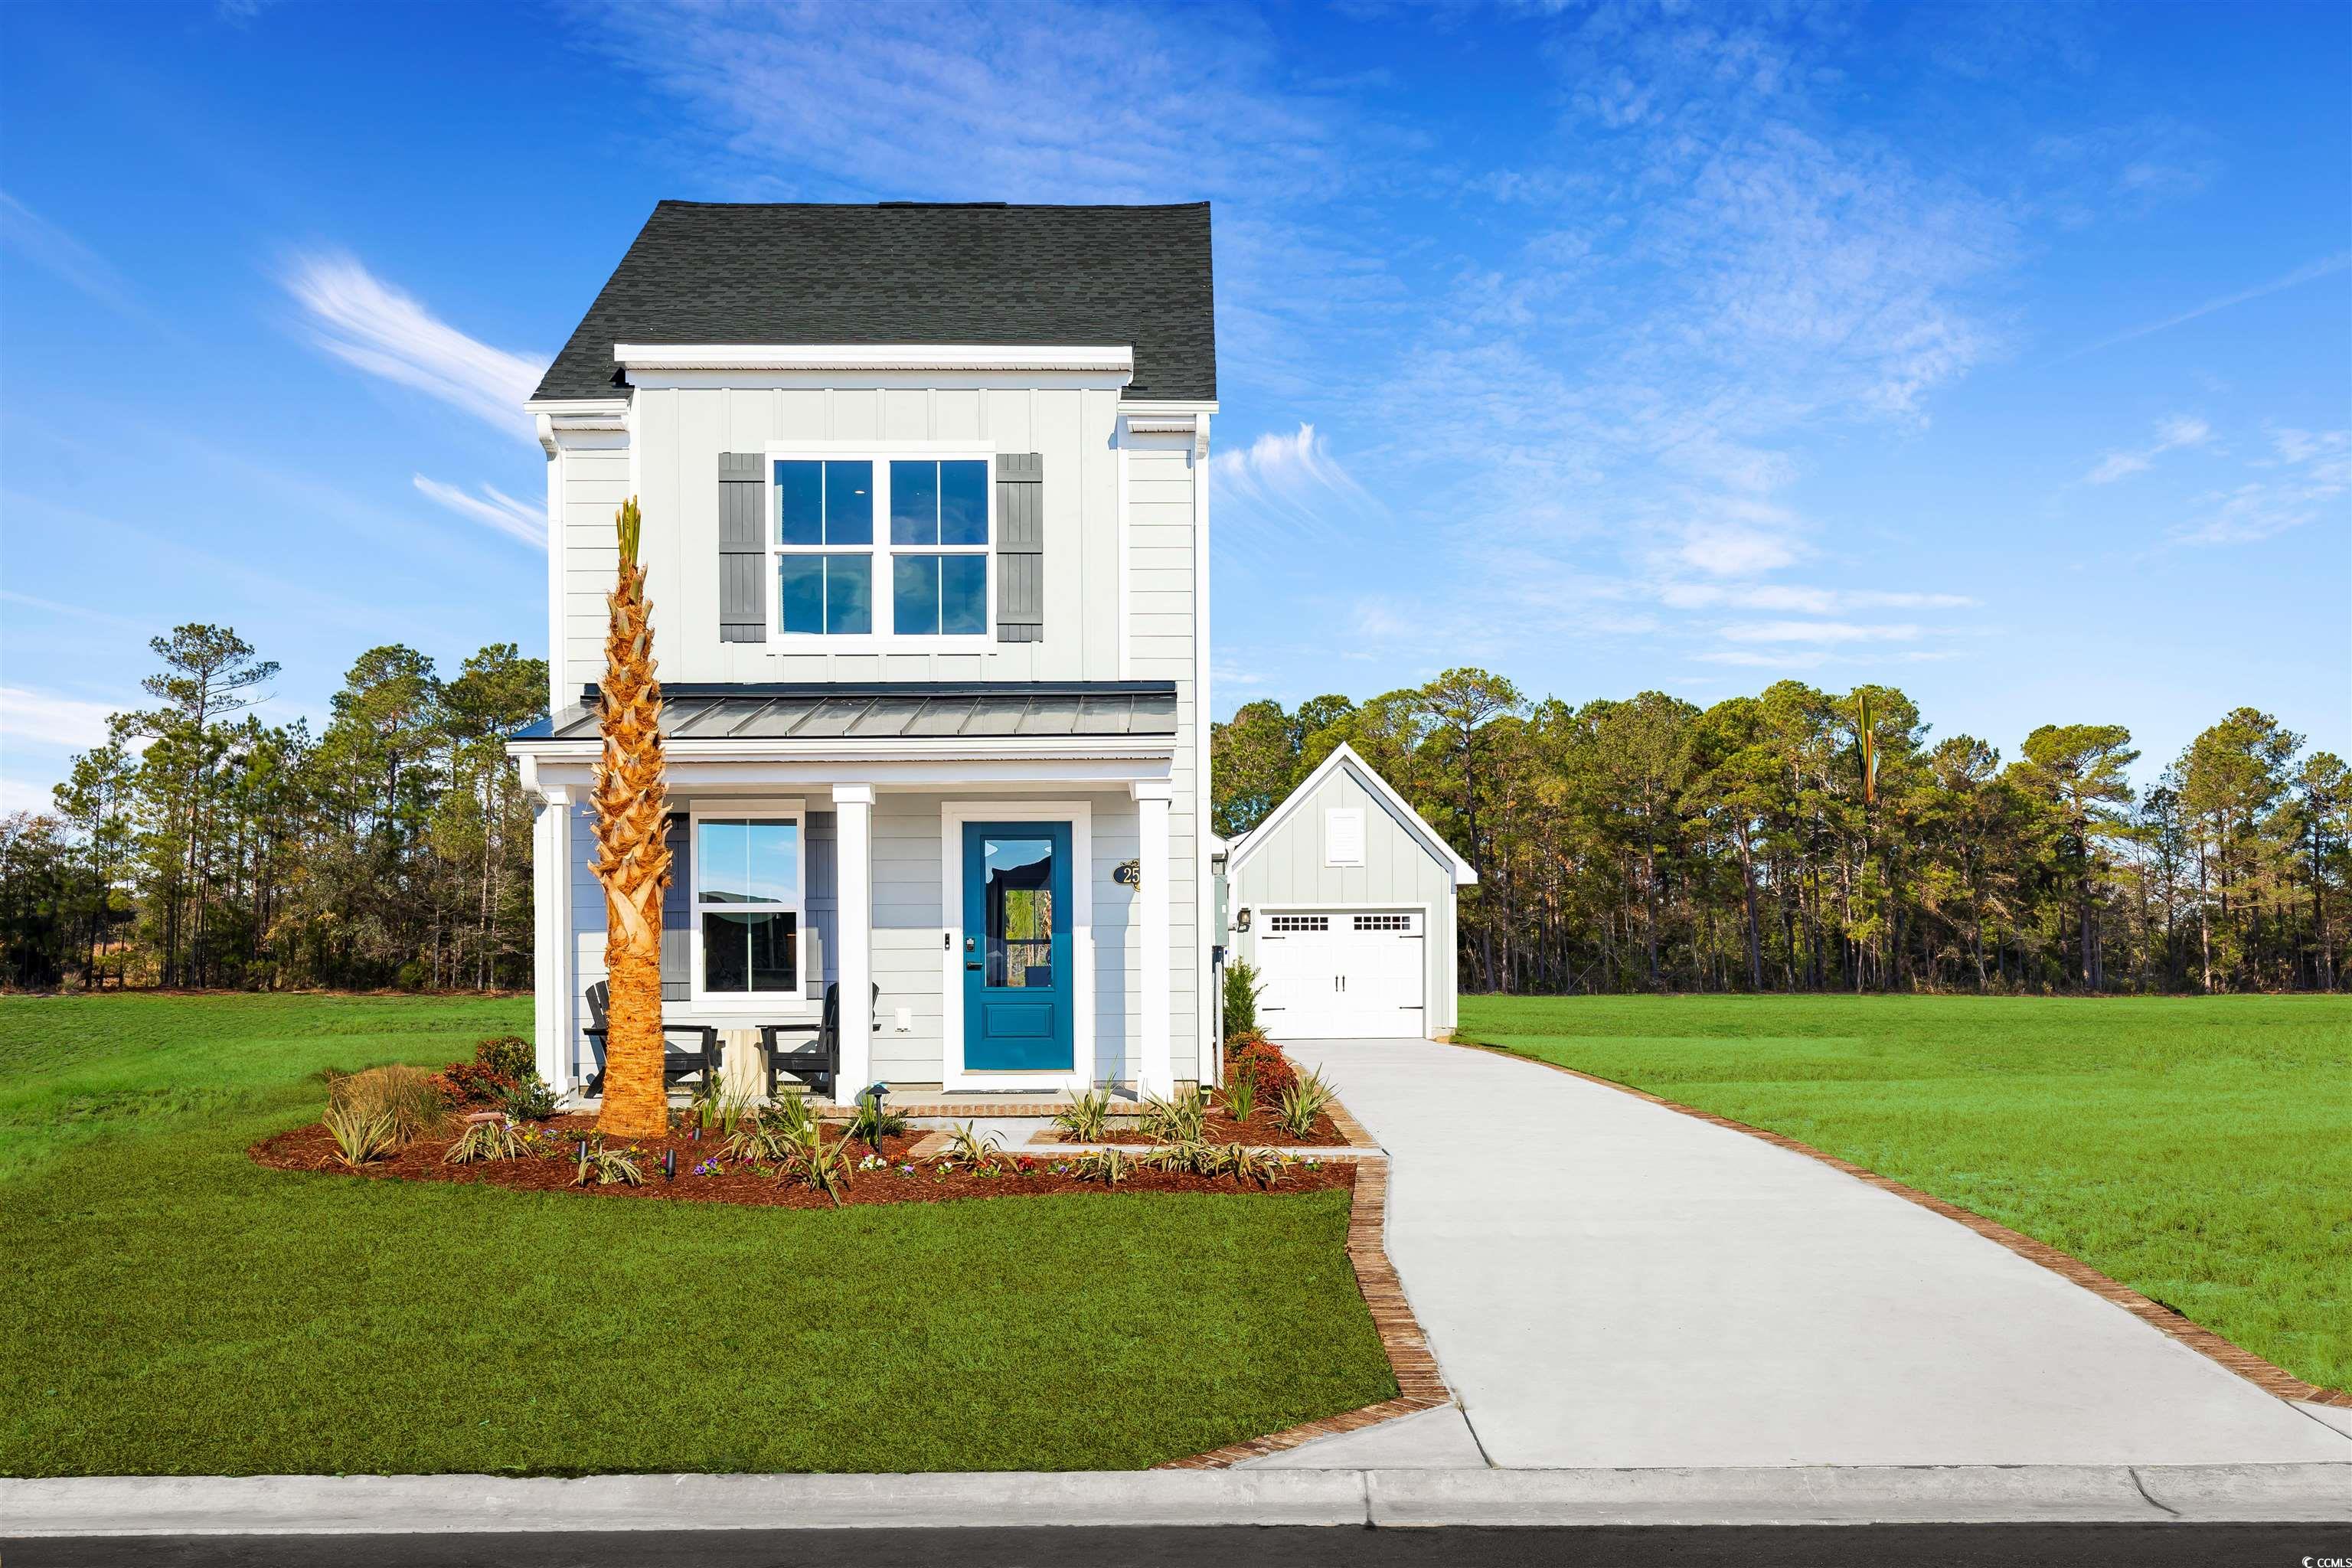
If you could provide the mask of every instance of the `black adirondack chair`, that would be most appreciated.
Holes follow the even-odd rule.
[[[840,1063],[839,991],[838,984],[827,985],[820,1021],[812,1038],[788,1049],[782,1042],[782,1036],[807,1030],[806,1024],[771,1024],[761,1026],[761,1047],[767,1068],[768,1099],[774,1100],[779,1072],[790,1072],[835,1100]],[[878,1001],[878,983],[872,986],[872,995]]]
[[[715,1026],[665,1023],[664,1086],[699,1074],[706,1083],[713,1082],[719,1067],[718,1030]],[[595,1047],[598,1066],[586,1086],[587,1095],[600,1096],[604,1078],[604,1047],[608,1030],[609,986],[601,980],[588,988],[585,998],[591,1014],[591,1026],[583,1032]],[[682,1049],[666,1037],[676,1034],[694,1036],[695,1045]]]

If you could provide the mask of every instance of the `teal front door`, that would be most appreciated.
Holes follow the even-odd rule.
[[[1070,927],[1071,835],[1068,823],[976,821],[963,826],[963,895],[964,1067],[969,1071],[1068,1071],[1074,1068],[1074,972]]]

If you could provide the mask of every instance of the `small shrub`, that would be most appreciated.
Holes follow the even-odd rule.
[[[961,1164],[976,1171],[994,1167],[1000,1163],[1012,1163],[994,1135],[980,1135],[971,1122],[955,1123],[950,1130],[948,1147],[937,1156],[937,1163],[951,1166]]]
[[[1219,1092],[1227,1111],[1237,1123],[1246,1123],[1251,1120],[1256,1103],[1256,1087],[1254,1076],[1237,1072]]]
[[[1196,1139],[1163,1143],[1134,1158],[1139,1167],[1172,1173],[1216,1174],[1222,1167],[1223,1152],[1216,1145]]]
[[[1276,1184],[1289,1162],[1286,1157],[1268,1149],[1252,1148],[1235,1142],[1221,1151],[1220,1166],[1223,1173],[1230,1174],[1238,1182],[1269,1188]]]
[[[501,1099],[502,1109],[511,1121],[544,1121],[554,1116],[559,1109],[554,1091],[535,1072],[527,1073]]]
[[[1331,1088],[1318,1072],[1310,1072],[1296,1081],[1281,1097],[1276,1115],[1277,1124],[1295,1137],[1311,1136],[1316,1124],[1335,1096]]]
[[[398,1145],[394,1119],[388,1111],[370,1110],[353,1104],[331,1105],[322,1121],[334,1141],[339,1160],[352,1170],[386,1157]]]
[[[1072,1098],[1070,1103],[1054,1115],[1054,1124],[1083,1142],[1098,1142],[1104,1137],[1111,1102],[1111,1095],[1108,1087],[1097,1087]]]
[[[1172,1098],[1146,1097],[1139,1121],[1144,1134],[1156,1142],[1177,1143],[1194,1142],[1202,1137],[1205,1125],[1205,1107],[1196,1087],[1181,1087]]]
[[[1113,1187],[1130,1177],[1136,1167],[1136,1161],[1115,1147],[1086,1152],[1072,1162],[1070,1169],[1073,1176],[1081,1181],[1100,1181]]]
[[[329,1110],[341,1110],[358,1116],[363,1124],[381,1117],[390,1120],[394,1148],[401,1147],[439,1126],[446,1113],[446,1102],[432,1076],[412,1066],[392,1065],[329,1079]]]
[[[516,1034],[485,1037],[477,1044],[475,1054],[476,1064],[499,1077],[518,1081],[535,1075],[536,1050],[531,1042]]]
[[[644,1180],[643,1168],[634,1149],[609,1150],[599,1144],[592,1144],[579,1153],[573,1186],[611,1184],[641,1185]]]
[[[1259,973],[1249,962],[1236,958],[1229,963],[1224,971],[1222,993],[1222,1037],[1228,1042],[1242,1035],[1256,1033],[1258,1025],[1257,1011],[1263,985]]]
[[[473,1122],[451,1146],[444,1157],[445,1163],[460,1164],[521,1159],[530,1152],[528,1143],[510,1122],[501,1121]]]
[[[691,1102],[685,1114],[689,1120],[698,1121],[704,1133],[717,1132],[731,1136],[746,1122],[761,1115],[753,1095],[750,1091],[729,1089],[720,1076],[714,1074],[697,1085]]]
[[[849,1138],[827,1143],[819,1126],[812,1121],[805,1134],[780,1165],[776,1175],[780,1184],[789,1181],[824,1194],[835,1206],[840,1206],[850,1172],[845,1152]]]
[[[1280,1096],[1296,1082],[1296,1071],[1278,1047],[1261,1033],[1251,1032],[1230,1043],[1227,1051],[1228,1079],[1245,1076],[1253,1079],[1256,1100],[1271,1104],[1278,1102]]]

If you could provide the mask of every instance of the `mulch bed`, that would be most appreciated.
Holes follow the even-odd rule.
[[[461,1130],[457,1123],[353,1173],[338,1160],[333,1139],[321,1125],[310,1124],[266,1138],[247,1150],[254,1162],[272,1169],[358,1174],[371,1179],[457,1182],[534,1192],[562,1192],[600,1196],[827,1209],[833,1202],[824,1194],[725,1162],[719,1174],[694,1175],[695,1166],[720,1157],[723,1140],[692,1140],[682,1131],[658,1140],[606,1141],[607,1148],[634,1148],[646,1176],[641,1187],[614,1184],[574,1187],[576,1141],[593,1132],[593,1118],[568,1115],[544,1124],[564,1141],[552,1155],[457,1165],[442,1159]],[[1233,1194],[1263,1190],[1234,1180],[1135,1170],[1115,1188],[1053,1170],[1054,1155],[1029,1153],[1018,1172],[990,1176],[907,1156],[927,1132],[885,1137],[880,1152],[888,1167],[848,1173],[843,1202],[864,1205],[1106,1192]],[[1352,1186],[1356,1175],[1352,1161],[1289,1165],[1272,1190],[1279,1194]],[[660,1170],[663,1152],[677,1151],[677,1177],[665,1182]],[[875,1152],[861,1142],[849,1147],[851,1163]],[[1264,1147],[1274,1141],[1258,1135],[1242,1141]]]
[[[1319,1116],[1307,1137],[1294,1136],[1277,1125],[1270,1112],[1261,1107],[1247,1124],[1236,1122],[1220,1104],[1209,1107],[1204,1122],[1203,1141],[1216,1144],[1243,1143],[1255,1147],[1283,1148],[1345,1148],[1350,1142],[1328,1114]],[[1107,1122],[1104,1142],[1143,1143],[1152,1142],[1134,1118],[1114,1115]],[[1060,1143],[1090,1142],[1057,1128],[1049,1128],[1041,1142]]]

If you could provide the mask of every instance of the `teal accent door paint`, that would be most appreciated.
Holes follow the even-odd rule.
[[[963,826],[963,894],[964,1066],[967,1070],[1069,1071],[1074,1068],[1074,947],[1071,937],[1071,833],[1067,822],[974,822]]]

